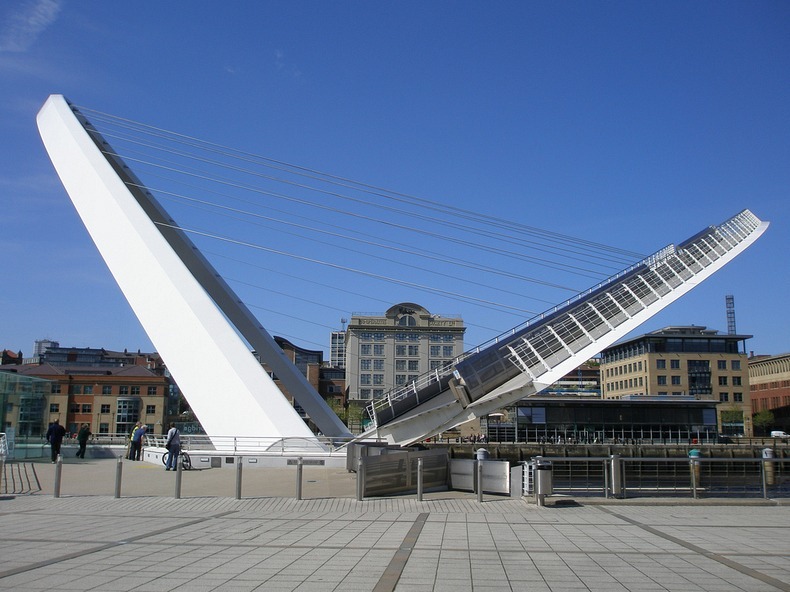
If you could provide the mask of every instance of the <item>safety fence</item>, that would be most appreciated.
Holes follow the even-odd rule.
[[[790,459],[777,459],[768,454],[762,458],[637,458],[614,456],[593,458],[585,457],[536,457],[525,466],[523,488],[523,495],[544,494],[557,494],[571,496],[595,496],[609,498],[662,497],[706,497],[781,498],[790,497]],[[537,466],[550,471],[550,491],[539,492]]]

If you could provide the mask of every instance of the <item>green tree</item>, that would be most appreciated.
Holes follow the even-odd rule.
[[[775,417],[772,411],[768,410],[763,410],[753,414],[752,421],[755,428],[760,428],[761,435],[765,435],[768,427],[773,425],[775,421]]]

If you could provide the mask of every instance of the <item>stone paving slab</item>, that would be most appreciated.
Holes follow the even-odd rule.
[[[757,592],[790,591],[790,511],[783,505],[742,505],[618,503],[588,505],[584,502],[540,507],[525,500],[486,495],[480,504],[474,495],[451,492],[431,493],[421,503],[412,496],[356,500],[353,474],[305,466],[305,478],[315,478],[314,498],[294,499],[292,473],[284,469],[265,469],[250,478],[250,487],[266,487],[266,496],[245,495],[238,501],[223,481],[234,476],[224,468],[193,475],[190,494],[177,500],[170,495],[173,474],[124,460],[124,483],[131,478],[130,493],[113,498],[114,460],[103,465],[64,466],[62,495],[56,499],[48,488],[52,465],[41,466],[42,494],[0,498],[0,590],[46,591],[57,589],[110,592],[223,591],[375,592],[588,591]],[[343,495],[328,496],[329,482]]]

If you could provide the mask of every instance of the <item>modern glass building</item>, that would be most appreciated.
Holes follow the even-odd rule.
[[[20,376],[15,373],[0,371],[0,424],[3,432],[10,436],[41,437],[47,432],[49,414],[46,408],[51,387],[51,381],[39,378],[26,376]]]

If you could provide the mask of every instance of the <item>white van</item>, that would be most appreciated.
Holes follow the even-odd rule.
[[[770,436],[776,438],[786,438],[790,437],[790,434],[787,433],[783,431],[771,431]]]

